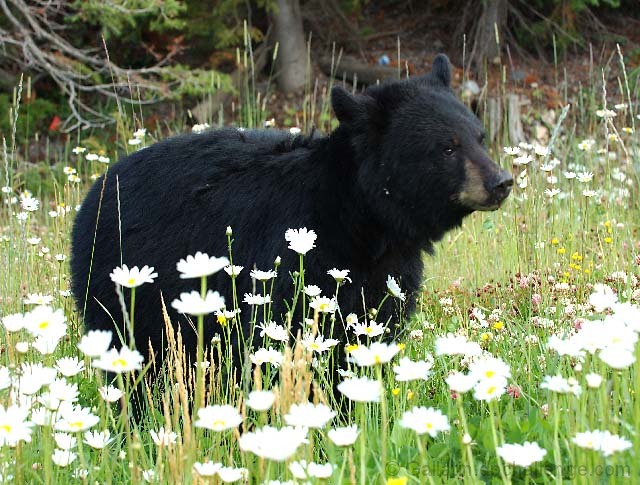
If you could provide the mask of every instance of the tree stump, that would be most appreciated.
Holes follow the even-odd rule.
[[[487,99],[487,104],[488,128],[489,140],[494,141],[498,138],[502,125],[503,113],[502,99],[498,97],[491,97]]]
[[[487,119],[489,139],[495,142],[499,137],[501,130],[507,134],[508,138],[507,142],[514,145],[526,140],[521,120],[521,106],[525,103],[518,94],[507,94],[506,100],[500,97],[491,97],[487,99]]]
[[[509,94],[507,97],[507,105],[508,131],[510,143],[515,144],[525,141],[525,136],[521,120],[521,110],[522,102],[520,96],[517,94]]]

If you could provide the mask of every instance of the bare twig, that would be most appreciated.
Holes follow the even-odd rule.
[[[114,122],[112,118],[94,109],[85,98],[85,94],[97,94],[111,99],[115,98],[133,104],[150,104],[166,98],[181,81],[176,76],[172,78],[166,68],[175,52],[171,52],[149,68],[127,69],[106,61],[99,47],[89,48],[76,48],[62,34],[69,28],[61,22],[64,17],[72,14],[70,3],[62,0],[33,1],[15,0],[0,0],[0,10],[8,20],[4,29],[0,29],[0,45],[3,49],[3,57],[12,62],[23,72],[45,73],[55,82],[66,96],[71,114],[63,124],[63,129],[69,131],[78,127],[101,126]],[[105,0],[107,6],[129,16],[148,12],[148,9],[127,9],[121,3]],[[145,93],[144,100],[130,92],[130,80],[134,80],[137,90]]]

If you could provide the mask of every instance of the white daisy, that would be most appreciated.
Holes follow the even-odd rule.
[[[402,292],[400,287],[396,281],[395,278],[390,275],[388,275],[386,283],[388,291],[392,296],[401,300],[401,301],[405,301],[406,295]]]
[[[450,426],[448,421],[448,417],[438,409],[422,407],[415,407],[408,411],[404,412],[399,424],[405,428],[411,429],[418,434],[428,433],[433,438],[440,432],[445,432],[450,430]]]
[[[154,272],[154,268],[145,265],[140,269],[136,266],[129,269],[125,263],[121,267],[116,267],[110,275],[111,280],[117,284],[129,288],[134,288],[146,283],[153,283],[154,279],[159,275]]]
[[[321,403],[317,405],[309,402],[310,403],[298,404],[293,404],[290,408],[288,413],[284,416],[284,420],[287,425],[294,426],[305,426],[309,428],[324,428],[328,422],[336,416],[336,413],[329,407]]]
[[[302,255],[306,254],[307,252],[315,247],[315,241],[317,237],[316,233],[312,230],[307,230],[307,228],[302,228],[298,229],[288,229],[285,234],[285,238],[289,243],[289,248]]]
[[[188,255],[185,259],[181,259],[176,265],[177,269],[180,273],[180,278],[184,279],[199,278],[217,273],[218,272],[229,265],[229,261],[228,258],[224,257],[217,258],[199,251],[194,255]]]
[[[174,299],[170,305],[180,313],[196,316],[205,315],[219,311],[224,307],[225,303],[224,298],[216,291],[208,290],[203,300],[199,292],[195,291],[181,293],[179,299]]]
[[[195,426],[208,429],[219,432],[234,428],[238,426],[242,423],[242,416],[235,407],[228,405],[212,405],[204,408],[200,408],[197,413],[197,419],[194,424]]]

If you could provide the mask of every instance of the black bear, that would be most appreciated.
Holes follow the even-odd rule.
[[[180,278],[175,266],[179,260],[200,250],[212,256],[227,256],[226,227],[233,228],[233,263],[249,268],[237,277],[238,296],[253,291],[248,269],[270,270],[277,255],[283,259],[273,289],[273,318],[281,323],[287,310],[282,300],[293,296],[291,273],[299,269],[299,255],[286,247],[285,231],[305,227],[317,233],[317,247],[305,255],[305,283],[318,285],[328,297],[334,294],[335,282],[326,272],[333,268],[350,270],[348,283],[340,288],[338,302],[342,315],[378,306],[387,292],[387,276],[394,277],[408,297],[403,311],[412,311],[422,278],[422,254],[474,210],[495,210],[509,194],[513,179],[490,159],[483,145],[484,133],[480,122],[455,96],[451,88],[451,66],[446,56],[438,55],[426,76],[373,86],[356,96],[337,86],[331,91],[332,105],[340,126],[328,136],[303,136],[275,130],[246,130],[231,128],[174,137],[131,154],[114,165],[90,190],[75,220],[72,238],[72,288],[87,329],[114,329],[114,322],[121,322],[121,306],[109,275],[116,266],[153,266],[158,274],[156,281],[137,288],[135,334],[137,348],[163,351],[163,323],[160,300],[161,291],[175,326],[180,325],[185,346],[193,358],[197,339],[192,325],[168,306],[181,293],[198,289],[197,281]],[[208,278],[208,287],[220,292],[229,304],[232,300],[230,278],[222,270]],[[387,322],[392,330],[398,319],[398,300],[389,299],[375,319]],[[219,328],[213,316],[208,316],[204,340],[209,343]],[[243,325],[248,325],[249,306],[242,304]],[[302,319],[298,312],[292,322],[297,325]]]

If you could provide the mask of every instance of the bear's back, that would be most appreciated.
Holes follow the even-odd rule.
[[[176,281],[176,264],[179,259],[201,250],[220,257],[228,253],[224,232],[227,225],[234,228],[234,250],[242,264],[268,269],[277,255],[293,258],[285,249],[284,233],[288,228],[312,225],[309,192],[309,181],[317,181],[321,166],[309,162],[312,146],[319,138],[295,136],[287,132],[272,130],[242,130],[228,128],[204,133],[177,136],[132,153],[109,168],[108,172],[94,184],[77,214],[72,237],[72,289],[81,309],[86,307],[89,328],[109,328],[102,305],[107,303],[112,314],[118,311],[114,288],[108,274],[122,262],[130,266],[147,264],[155,267],[159,275],[156,286],[163,289],[168,299],[176,298],[183,289],[183,281]],[[136,306],[149,304],[159,308],[158,298],[141,299]],[[95,295],[101,295],[100,304],[93,300]],[[139,292],[141,296],[150,289],[143,287]]]

